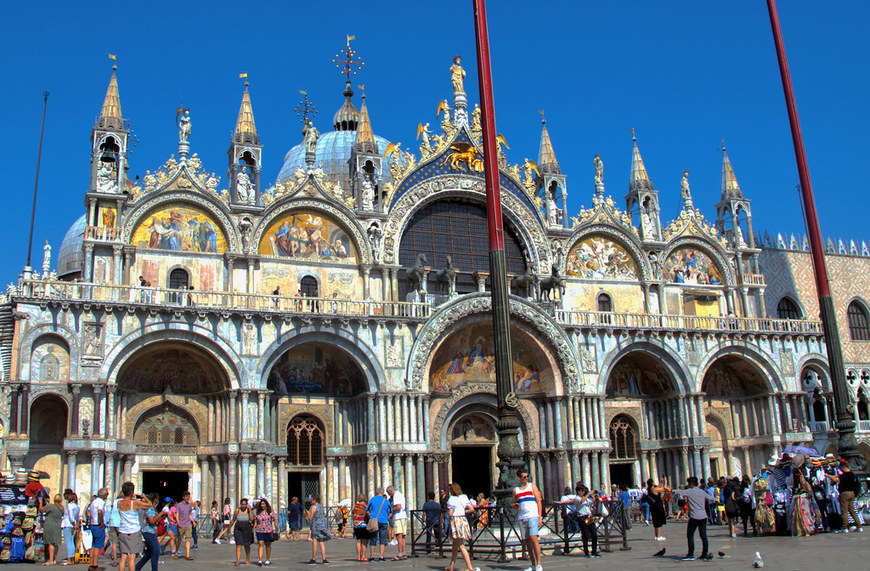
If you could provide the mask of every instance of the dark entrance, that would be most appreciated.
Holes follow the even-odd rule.
[[[142,490],[145,495],[154,492],[159,493],[161,502],[169,497],[180,502],[183,491],[189,491],[189,472],[183,471],[151,471],[150,470],[142,472]]]
[[[319,472],[288,472],[288,478],[287,501],[288,504],[293,497],[298,497],[301,504],[306,505],[311,494],[320,494],[319,477]]]
[[[611,483],[620,486],[624,485],[630,488],[636,487],[639,483],[634,479],[633,470],[633,463],[619,463],[610,465],[610,479]]]
[[[471,498],[476,497],[478,493],[482,492],[488,496],[492,490],[491,455],[492,446],[452,446],[452,480],[460,485],[463,492]]]

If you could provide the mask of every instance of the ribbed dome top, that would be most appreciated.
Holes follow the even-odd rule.
[[[67,232],[62,242],[59,253],[58,262],[58,276],[62,278],[71,274],[77,273],[81,272],[84,259],[84,255],[82,247],[83,243],[86,224],[86,218],[84,214],[74,222]]]
[[[352,101],[353,92],[350,81],[346,81],[346,89],[342,92],[346,100],[333,117],[333,124],[336,131],[356,131],[360,121],[360,112],[354,105]]]

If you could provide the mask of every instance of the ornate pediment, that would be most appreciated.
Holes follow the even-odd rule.
[[[608,196],[602,199],[597,197],[593,198],[593,207],[588,209],[582,208],[577,216],[572,217],[572,230],[576,231],[585,227],[603,224],[619,227],[634,237],[639,237],[638,229],[632,224],[630,215],[616,207],[612,197]]]
[[[147,171],[142,180],[143,186],[140,191],[138,186],[131,186],[131,200],[135,201],[146,194],[176,190],[194,190],[200,192],[213,194],[227,205],[229,200],[228,190],[219,191],[220,177],[203,169],[202,162],[195,153],[185,162],[181,163],[176,161],[173,154],[156,172]]]
[[[679,237],[692,236],[704,238],[718,243],[724,248],[728,247],[726,240],[720,236],[717,230],[705,220],[703,216],[697,209],[691,208],[692,209],[684,208],[681,212],[679,217],[671,222],[665,229],[663,233],[663,237],[665,241],[671,241]]]
[[[286,197],[305,198],[319,197],[332,201],[341,203],[350,208],[352,207],[353,201],[351,197],[345,197],[340,185],[330,180],[324,171],[320,167],[310,170],[300,167],[294,173],[293,177],[277,182],[271,187],[265,190],[262,195],[263,204],[267,206],[278,200]]]

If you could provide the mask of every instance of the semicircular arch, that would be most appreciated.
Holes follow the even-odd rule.
[[[346,259],[350,265],[357,265],[361,263],[371,263],[371,253],[365,234],[348,209],[315,197],[296,198],[273,205],[264,212],[263,216],[252,233],[251,247],[256,249],[261,255],[279,257],[291,257],[296,255],[293,245],[302,244],[296,240],[310,240],[316,231],[329,245],[325,245],[316,238],[311,242],[312,246],[304,243],[305,248],[315,247],[318,256],[325,257],[334,262]],[[275,234],[286,222],[287,228],[287,238],[282,241]],[[289,233],[298,228],[303,234],[295,238]],[[346,255],[342,255],[337,240],[342,242],[341,246],[346,250]]]
[[[79,379],[79,348],[78,337],[72,329],[62,324],[53,323],[35,326],[24,335],[19,342],[18,354],[19,372],[19,380],[31,381],[31,357],[36,345],[43,337],[52,336],[60,340],[65,344],[69,354],[69,379]]]
[[[605,273],[604,279],[620,279],[644,281],[652,280],[650,265],[639,243],[623,230],[613,226],[601,224],[586,226],[574,233],[567,241],[566,255],[561,270],[565,276],[594,278],[596,276],[582,276],[578,268],[588,268],[587,261],[582,254],[586,254],[595,263],[597,272]],[[612,243],[602,242],[600,250],[593,247],[595,237]],[[631,261],[624,260],[624,255],[628,255]],[[584,245],[588,246],[590,250],[586,253]],[[615,261],[611,256],[619,256]]]
[[[725,253],[718,244],[693,236],[684,236],[669,243],[662,255],[662,278],[673,283],[681,283],[675,277],[677,270],[684,272],[685,268],[680,266],[692,266],[698,271],[704,270],[706,284],[735,286],[735,277]],[[701,255],[707,257],[709,263],[700,258]],[[712,283],[715,277],[719,284]],[[681,252],[685,252],[681,258]]]
[[[464,295],[443,305],[423,326],[410,351],[406,372],[410,390],[423,390],[428,387],[427,382],[437,349],[443,341],[455,328],[458,323],[471,316],[492,313],[492,300],[490,295],[486,293]],[[559,395],[579,391],[579,378],[578,359],[573,345],[565,332],[550,316],[545,314],[535,305],[521,298],[511,296],[509,306],[511,318],[521,321],[532,330],[542,334],[545,344],[551,351],[557,365],[554,371],[554,392]]]
[[[264,350],[259,360],[253,378],[257,380],[258,388],[267,388],[268,382],[268,376],[281,357],[291,349],[303,344],[317,342],[329,344],[341,349],[352,357],[360,367],[365,383],[365,391],[373,393],[379,390],[379,380],[385,378],[385,373],[380,364],[380,360],[367,342],[355,333],[339,328],[332,331],[324,331],[313,326],[306,326],[301,328],[293,330],[291,334],[280,335],[271,345]]]
[[[691,374],[687,365],[679,355],[666,346],[656,345],[646,342],[637,342],[621,347],[616,347],[603,357],[601,369],[602,373],[597,382],[596,390],[598,394],[606,394],[611,375],[622,359],[635,352],[639,352],[661,364],[674,384],[673,389],[677,394],[688,394],[692,392]]]
[[[482,179],[475,177],[464,177],[457,175],[442,175],[426,179],[412,187],[391,207],[384,228],[384,262],[395,263],[399,258],[399,249],[402,237],[417,212],[439,201],[459,198],[481,204],[486,204],[485,186]],[[520,241],[527,257],[531,269],[541,272],[549,272],[551,261],[550,247],[539,218],[524,205],[521,200],[509,192],[502,192],[501,197],[504,216]]]
[[[694,392],[702,392],[707,375],[713,365],[721,359],[727,357],[735,360],[741,360],[754,369],[757,376],[756,381],[762,382],[768,394],[773,394],[784,390],[782,382],[778,373],[776,363],[768,356],[746,345],[728,345],[706,355],[701,361],[698,367],[698,375],[694,382]]]
[[[450,438],[449,429],[455,421],[465,414],[469,407],[476,409],[483,407],[494,408],[497,412],[497,398],[494,387],[478,387],[474,390],[459,388],[441,406],[431,426],[435,429],[432,433],[438,435],[437,444],[442,451],[447,451]],[[538,448],[538,436],[531,416],[522,403],[516,409],[520,417],[520,429],[525,450]]]
[[[211,194],[188,191],[173,191],[153,195],[143,200],[137,201],[129,212],[125,214],[122,230],[122,242],[135,245],[134,240],[153,223],[156,227],[161,224],[161,220],[157,219],[158,214],[169,212],[170,224],[188,226],[176,230],[190,234],[190,251],[213,253],[240,252],[240,242],[227,206]],[[194,220],[198,223],[197,230],[196,243],[193,242],[192,229]],[[206,223],[216,226],[213,238],[209,233]],[[181,238],[178,248],[173,248],[174,244],[167,244],[170,249],[182,249],[184,237]],[[167,228],[162,228],[156,233],[165,232]],[[173,210],[177,211],[173,219]],[[200,238],[200,229],[204,230]],[[215,252],[209,251],[211,247]]]
[[[242,362],[241,356],[237,354],[230,344],[214,334],[213,330],[200,325],[174,321],[167,323],[151,323],[126,335],[117,342],[111,352],[105,356],[100,372],[100,379],[106,379],[107,384],[117,384],[118,375],[122,368],[144,348],[155,343],[180,343],[196,347],[213,358],[224,374],[228,389],[236,389],[250,386],[246,370],[239,366]]]

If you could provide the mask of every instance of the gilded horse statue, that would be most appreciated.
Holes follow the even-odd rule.
[[[560,298],[564,295],[565,289],[565,279],[559,275],[557,264],[552,264],[552,276],[543,279],[540,283],[542,300],[551,301],[551,292],[554,290],[559,290]]]

